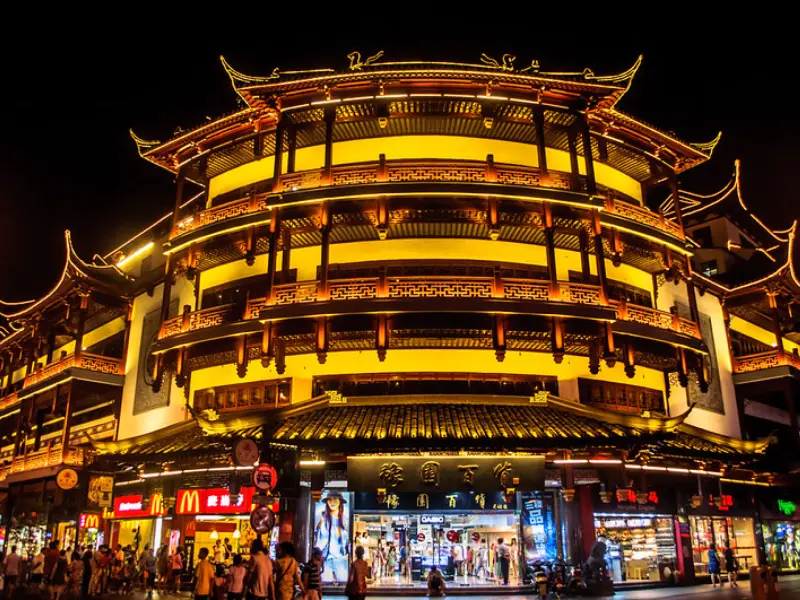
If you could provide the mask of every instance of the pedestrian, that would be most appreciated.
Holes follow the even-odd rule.
[[[408,576],[407,561],[407,557],[408,557],[406,545],[404,543],[400,549],[399,559],[400,571],[401,576]]]
[[[727,547],[724,552],[724,556],[729,584],[733,587],[738,587],[737,578],[738,580],[738,564],[732,548]]]
[[[216,567],[217,576],[221,576],[224,572],[224,565],[225,549],[222,544],[222,540],[218,539],[217,540],[214,547],[213,562]]]
[[[49,587],[51,600],[58,600],[66,588],[68,576],[68,564],[66,556],[66,551],[61,550],[55,566],[50,576],[50,583]]]
[[[94,552],[90,560],[91,576],[88,592],[89,596],[93,596],[100,595],[102,592],[101,586],[102,580],[102,566],[101,562],[102,554],[102,550],[98,550]]]
[[[396,550],[394,545],[390,543],[388,548],[387,557],[387,576],[394,576],[397,562],[397,555]]]
[[[233,556],[233,562],[228,574],[227,583],[227,600],[242,600],[243,596],[247,571],[246,567],[242,563],[242,559],[241,555],[237,554]]]
[[[251,545],[250,585],[252,594],[256,600],[275,599],[275,583],[273,579],[273,573],[272,562],[264,552],[263,542],[258,537]]]
[[[711,576],[712,587],[716,587],[718,582],[721,587],[722,583],[720,575],[720,566],[719,557],[716,548],[715,543],[711,542],[708,554],[709,560],[708,567],[708,571]]]
[[[497,544],[497,557],[500,567],[500,571],[503,581],[503,585],[508,585],[509,581],[510,563],[510,551],[503,538],[499,538]]]
[[[294,596],[295,586],[299,587],[301,595],[306,595],[300,576],[299,569],[299,565],[295,557],[295,550],[294,546],[291,542],[286,541],[279,543],[276,550],[277,558],[275,565],[275,600],[293,600]]]
[[[156,560],[151,549],[149,544],[146,544],[139,563],[140,568],[143,577],[148,598],[152,596],[156,578]]]
[[[181,579],[183,571],[183,547],[179,546],[171,558],[171,564],[172,576],[175,583],[175,588],[176,594],[180,592]]]
[[[194,592],[195,600],[209,600],[212,591],[215,574],[215,569],[208,560],[209,552],[208,548],[203,547],[200,551],[198,556],[199,560],[195,574],[195,588]]]
[[[20,564],[20,557],[17,553],[17,545],[12,545],[10,554],[4,559],[5,589],[6,597],[10,599],[13,598],[15,588],[16,588]]]
[[[305,600],[321,600],[322,596],[321,581],[321,574],[323,567],[323,554],[321,548],[313,548],[311,556],[311,560],[304,566],[302,580],[307,595]]]
[[[443,576],[436,565],[434,563],[429,573],[427,580],[428,597],[440,597],[445,595],[445,584]]]
[[[44,573],[44,569],[45,555],[42,549],[39,549],[38,553],[34,557],[31,562],[31,584],[34,592],[38,594],[39,589],[43,581]]]
[[[83,564],[83,568],[81,584],[81,594],[82,598],[87,598],[89,595],[89,591],[92,575],[92,560],[93,558],[91,550],[86,550],[83,555],[82,560]]]
[[[126,563],[123,568],[122,583],[121,588],[125,594],[133,591],[133,586],[137,576],[137,570],[135,560],[132,555],[127,555]]]
[[[48,550],[45,555],[45,559],[43,567],[44,579],[44,583],[49,583],[49,578],[57,562],[60,555],[58,547],[60,543],[55,540],[50,542]]]
[[[363,546],[358,546],[355,551],[356,559],[351,565],[349,571],[348,582],[345,588],[345,593],[350,600],[364,600],[367,593],[367,578],[369,574],[369,567],[364,558],[364,550]]]
[[[170,566],[168,558],[168,545],[163,545],[158,549],[157,568],[157,589],[159,593],[165,591],[167,585],[167,581],[170,571]]]
[[[79,553],[76,551],[71,554],[71,560],[69,568],[69,579],[68,588],[70,595],[75,596],[80,594],[83,575],[83,564]]]

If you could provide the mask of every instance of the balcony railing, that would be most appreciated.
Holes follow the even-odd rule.
[[[273,306],[316,303],[324,299],[334,301],[385,298],[392,299],[415,298],[494,298],[521,301],[552,301],[576,304],[601,305],[599,286],[569,282],[559,282],[556,290],[551,290],[549,281],[508,278],[439,276],[409,276],[405,277],[388,277],[383,281],[378,277],[331,280],[328,284],[327,299],[320,295],[320,281],[306,281],[275,286]],[[266,298],[250,299],[246,307],[235,310],[232,304],[184,314],[165,322],[160,333],[161,339],[222,324],[245,320],[258,319],[261,311],[270,306]],[[612,301],[618,319],[643,324],[700,339],[699,327],[694,322],[671,313],[624,302]]]
[[[339,165],[332,168],[330,178],[326,177],[324,170],[320,169],[280,175],[275,192],[288,192],[322,187],[328,185],[352,185],[382,183],[424,182],[479,183],[495,183],[503,185],[547,188],[578,192],[585,192],[585,177],[569,173],[551,171],[546,174],[538,168],[524,166],[474,161],[397,160],[393,161]],[[267,196],[261,195],[233,201],[195,213],[179,222],[174,235],[178,236],[216,222],[268,209]],[[605,210],[624,218],[643,223],[677,237],[682,237],[678,225],[662,216],[630,202],[610,197],[606,202]]]
[[[788,365],[800,370],[800,358],[790,353],[784,353],[782,357],[776,348],[768,351],[759,353],[735,357],[733,359],[733,369],[734,373],[744,373],[757,371],[779,366]]]
[[[19,402],[19,398],[17,392],[13,392],[1,398],[0,399],[0,410],[3,410],[12,406]]]
[[[38,469],[63,465],[82,466],[89,457],[85,449],[77,447],[67,447],[63,452],[61,447],[53,448],[49,446],[34,452],[29,452],[22,456],[14,457],[10,465],[0,471],[0,481],[6,478],[9,474],[13,474]]]
[[[23,389],[30,387],[55,376],[71,368],[79,368],[100,373],[111,374],[119,374],[121,367],[121,360],[116,358],[108,357],[86,353],[82,353],[79,357],[72,355],[47,365],[26,376],[23,383]]]

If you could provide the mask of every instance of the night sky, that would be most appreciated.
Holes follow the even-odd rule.
[[[193,5],[194,18],[177,20],[138,4],[135,15],[116,5],[114,15],[57,14],[18,16],[16,22],[6,19],[0,47],[3,52],[0,149],[0,299],[20,300],[43,294],[54,284],[64,263],[63,229],[71,229],[78,253],[86,259],[106,253],[170,210],[174,199],[173,175],[139,158],[127,129],[146,139],[168,140],[177,127],[190,128],[237,108],[237,98],[217,58],[222,53],[236,69],[251,74],[268,74],[276,65],[283,70],[347,66],[346,53],[356,49],[366,56],[385,49],[385,60],[423,59],[477,62],[482,51],[499,58],[505,51],[516,54],[518,67],[537,57],[543,71],[579,71],[588,66],[598,74],[623,72],[643,53],[645,61],[620,109],[690,141],[709,141],[721,129],[724,134],[711,162],[683,176],[682,185],[695,191],[712,192],[729,180],[735,158],[742,158],[744,195],[770,225],[783,228],[800,216],[796,178],[799,165],[800,123],[797,113],[796,33],[778,19],[762,26],[756,17],[730,9],[709,19],[693,12],[693,5],[648,4],[644,23],[625,22],[622,4],[603,3],[603,13],[595,15],[563,2],[561,12],[546,16],[538,4],[517,12],[507,4],[477,3],[471,15],[444,18],[421,12],[408,19],[374,13],[372,4],[298,5],[292,14],[279,15],[272,4],[230,4],[231,15],[222,3],[209,6],[209,21],[197,20],[203,6]],[[425,10],[421,3],[401,10]]]

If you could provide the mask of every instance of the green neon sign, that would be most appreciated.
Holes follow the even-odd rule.
[[[777,503],[778,507],[778,510],[788,516],[794,514],[797,508],[797,506],[794,502],[786,500],[778,499]]]

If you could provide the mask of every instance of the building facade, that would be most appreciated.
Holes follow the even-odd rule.
[[[420,584],[430,566],[439,564],[456,585],[497,584],[496,546],[512,541],[511,581],[523,582],[527,565],[541,559],[585,560],[595,540],[605,540],[615,581],[689,582],[706,572],[710,542],[735,549],[743,567],[768,560],[789,569],[794,550],[792,492],[770,496],[792,469],[773,449],[793,447],[798,433],[792,386],[798,361],[792,307],[798,291],[792,254],[795,230],[771,231],[745,208],[738,179],[710,197],[680,189],[678,175],[709,160],[716,143],[686,143],[616,109],[640,64],[619,75],[549,73],[484,56],[481,64],[397,63],[351,54],[349,69],[246,75],[222,62],[245,108],[161,143],[133,137],[143,158],[176,174],[175,210],[103,258],[87,265],[68,250],[63,280],[42,300],[2,306],[8,333],[1,341],[6,501],[8,531],[19,531],[34,497],[61,507],[78,540],[87,539],[86,516],[107,543],[189,545],[195,551],[225,538],[247,552],[254,458],[274,465],[279,483],[267,500],[278,517],[272,537],[324,549],[327,583],[342,582],[355,545],[366,546],[376,585]],[[62,495],[54,478],[67,464],[76,475],[76,486]],[[49,516],[37,535],[65,536]],[[407,570],[392,564],[390,547],[407,558]],[[113,494],[99,493],[113,475]]]

